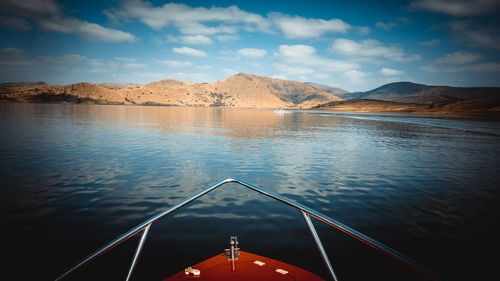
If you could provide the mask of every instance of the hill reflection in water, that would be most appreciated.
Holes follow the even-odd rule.
[[[498,123],[385,116],[338,115],[311,111],[291,111],[278,115],[272,110],[211,108],[20,104],[0,104],[1,208],[1,217],[10,231],[5,234],[7,240],[6,255],[11,257],[8,268],[22,279],[34,278],[51,279],[71,264],[141,221],[224,178],[233,177],[244,179],[316,209],[416,259],[451,280],[468,280],[472,276],[492,274],[490,255],[499,250],[498,236],[500,153]],[[239,235],[242,248],[300,266],[326,276],[319,256],[298,212],[231,183],[221,188],[153,226],[137,271],[138,279],[160,279],[189,265],[219,253],[226,246],[229,235]],[[390,280],[422,280],[414,272],[337,231],[315,223],[340,278],[350,280],[366,278]],[[123,279],[135,245],[132,241],[82,271],[86,279],[97,272],[110,279]],[[28,263],[34,271],[20,271]]]

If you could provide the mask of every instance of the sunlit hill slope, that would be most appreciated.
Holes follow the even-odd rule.
[[[68,103],[120,104],[153,105],[215,106],[270,108],[282,107],[297,108],[308,108],[329,102],[342,99],[310,85],[294,81],[269,78],[268,77],[243,73],[239,73],[224,80],[208,83],[199,83],[183,82],[170,79],[139,85],[96,84],[88,83],[79,83],[63,86],[48,85],[42,82],[18,83],[6,83],[0,85],[0,100],[6,102],[35,102]]]

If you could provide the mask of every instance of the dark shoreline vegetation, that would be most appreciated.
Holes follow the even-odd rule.
[[[224,80],[211,83],[191,83],[168,79],[141,85],[136,85],[79,83],[62,86],[49,85],[43,82],[17,82],[0,84],[0,102],[84,104],[165,106],[216,107],[313,109],[318,110],[367,112],[383,112],[473,116],[496,120],[500,119],[500,88],[486,87],[465,88],[442,86],[431,86],[406,82],[391,83],[369,91],[350,93],[342,89],[320,84],[308,83],[276,79],[251,74],[239,73]]]

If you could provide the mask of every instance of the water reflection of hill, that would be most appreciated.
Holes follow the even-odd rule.
[[[499,252],[494,240],[498,237],[500,154],[497,123],[449,120],[395,116],[348,114],[338,116],[328,111],[295,111],[278,115],[271,110],[241,110],[209,108],[25,104],[0,104],[0,153],[2,160],[0,167],[1,188],[0,216],[8,230],[6,240],[19,242],[5,245],[5,255],[23,264],[36,264],[37,270],[26,272],[16,271],[22,280],[51,278],[75,261],[141,221],[224,178],[231,177],[241,178],[309,206],[404,252],[454,280],[475,280],[477,271],[495,275],[492,256]],[[179,269],[197,259],[202,260],[220,250],[229,235],[236,234],[246,243],[244,247],[314,271],[324,269],[299,212],[235,185],[227,185],[155,225],[146,244],[142,265],[161,271],[152,276],[165,274],[165,263],[178,263]],[[337,231],[315,224],[325,246],[337,261],[344,261],[343,274],[355,280],[383,280],[394,267],[390,259],[369,256],[372,250]],[[413,280],[406,272],[390,280]],[[89,225],[97,227],[100,231],[88,231]],[[131,243],[131,254],[137,244]]]
[[[80,119],[90,119],[94,122],[108,126],[115,125],[121,125],[134,126],[154,129],[170,133],[189,134],[202,134],[226,136],[238,138],[282,138],[291,137],[307,138],[307,131],[319,131],[324,129],[324,124],[317,121],[318,117],[310,114],[303,114],[299,111],[289,111],[283,114],[276,114],[274,110],[260,109],[201,108],[181,107],[143,106],[71,106],[68,113],[77,115]],[[334,118],[328,125],[328,130],[340,125],[343,118]]]

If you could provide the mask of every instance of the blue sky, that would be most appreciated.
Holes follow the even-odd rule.
[[[239,72],[253,73],[277,78],[322,83],[354,91],[369,90],[390,82],[405,81],[435,85],[468,86],[500,86],[500,0],[494,0],[336,1],[191,1],[172,2],[135,0],[113,1],[0,0],[0,81],[43,81],[53,84],[66,84],[84,81],[91,82],[145,83],[168,78],[196,82],[207,82],[221,80]]]

